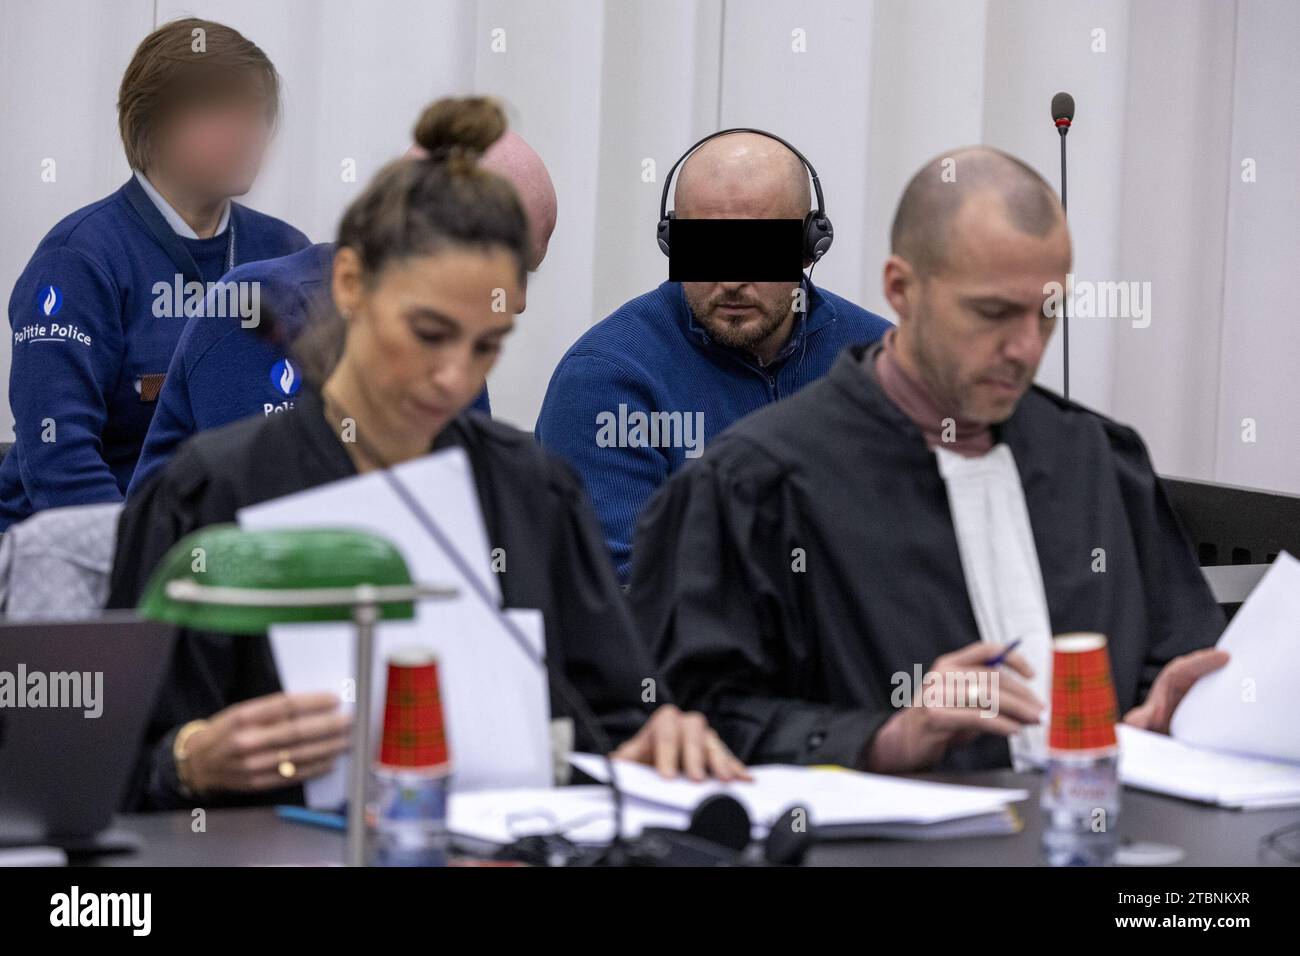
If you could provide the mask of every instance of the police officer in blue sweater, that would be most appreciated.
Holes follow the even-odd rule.
[[[258,288],[261,314],[253,321],[212,309],[189,319],[177,345],[128,494],[133,494],[167,463],[188,436],[250,416],[276,414],[292,408],[303,378],[290,346],[323,303],[330,290],[334,244],[322,243],[283,258],[241,265],[222,279],[223,283]],[[544,259],[556,220],[556,192],[543,160],[521,136],[509,130],[483,154],[480,164],[511,182],[519,196],[529,221],[529,271],[535,271]],[[488,393],[485,387],[472,407],[490,415]],[[522,296],[512,310],[522,312],[526,303]],[[408,155],[422,155],[418,145]]]
[[[118,100],[119,128],[133,175],[120,190],[63,218],[43,239],[15,285],[8,309],[13,338],[9,394],[15,418],[15,445],[0,466],[0,530],[46,507],[119,501],[128,487],[185,316],[201,306],[208,286],[238,263],[286,255],[308,246],[307,237],[286,223],[231,202],[250,189],[260,167],[279,107],[279,75],[259,47],[223,24],[188,17],[165,24],[142,41],[124,73]],[[251,303],[236,294],[224,303],[239,314]]]
[[[536,426],[536,438],[579,470],[597,510],[621,582],[628,581],[634,525],[643,506],[672,473],[700,454],[708,441],[744,415],[787,396],[827,372],[845,345],[876,341],[890,325],[885,319],[815,285],[806,277],[790,282],[669,282],[625,304],[589,330],[566,353],[553,374]],[[771,134],[753,130],[729,130],[705,138],[680,160],[672,212],[665,212],[672,171],[665,180],[659,237],[666,253],[670,222],[685,220],[801,220],[804,267],[812,265],[829,247],[832,234],[814,169],[792,146]],[[818,200],[814,208],[809,183],[810,173]]]

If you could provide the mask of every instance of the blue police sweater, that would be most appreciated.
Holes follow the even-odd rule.
[[[275,414],[292,408],[303,377],[286,351],[330,291],[334,244],[322,243],[281,258],[241,265],[222,278],[223,283],[257,284],[261,313],[274,323],[273,335],[247,320],[211,309],[188,320],[175,350],[128,494],[133,494],[168,462],[185,439],[200,431],[221,426],[249,416]],[[486,388],[472,406],[490,415]]]
[[[0,466],[0,529],[48,507],[121,500],[130,480],[156,403],[158,389],[185,324],[188,291],[179,270],[128,200],[128,190],[141,190],[134,177],[116,192],[67,216],[44,237],[13,289],[8,312],[14,340],[8,392],[15,419],[15,445]],[[285,222],[232,203],[229,226],[234,229],[236,262],[283,256],[309,244],[306,236]],[[187,248],[205,283],[217,280],[227,268],[230,229],[206,240],[175,237]]]
[[[835,294],[816,288],[805,278],[809,310],[778,357],[764,369],[752,357],[716,344],[695,321],[680,284],[669,282],[629,302],[590,329],[569,349],[553,374],[535,429],[538,441],[564,458],[581,474],[598,514],[621,582],[630,574],[633,530],[640,511],[667,477],[703,451],[704,444],[744,415],[787,396],[826,373],[845,345],[878,340],[891,323]]]

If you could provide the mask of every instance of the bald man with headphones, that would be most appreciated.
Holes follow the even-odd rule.
[[[774,134],[749,128],[724,130],[701,139],[672,166],[664,185],[656,240],[670,261],[670,275],[686,275],[689,281],[669,281],[625,304],[590,329],[568,350],[553,374],[536,427],[536,438],[579,470],[595,505],[621,582],[630,574],[632,532],[642,507],[670,475],[701,454],[706,443],[740,417],[787,396],[824,374],[845,345],[877,341],[890,323],[839,296],[814,286],[802,269],[812,267],[831,247],[833,231],[815,169],[792,145]],[[678,170],[673,211],[666,208],[674,174]]]

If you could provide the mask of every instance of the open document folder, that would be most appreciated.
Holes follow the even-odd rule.
[[[750,815],[756,838],[765,835],[772,824],[792,807],[804,808],[820,837],[831,839],[877,837],[912,839],[986,835],[1016,832],[1021,824],[1009,805],[1027,799],[1026,790],[950,785],[832,768],[768,765],[750,768],[753,782],[690,781],[684,778],[663,779],[653,767],[620,761],[615,763],[618,781],[633,811],[675,811],[687,816],[707,797],[723,792],[737,799]],[[607,765],[603,757],[577,753],[570,758],[576,768],[601,782],[608,781]]]
[[[1180,703],[1172,719],[1170,737],[1120,726],[1121,777],[1126,785],[1223,806],[1243,808],[1300,804],[1300,561],[1286,553],[1280,554],[1224,632],[1217,645],[1231,656],[1225,667],[1198,680]]]

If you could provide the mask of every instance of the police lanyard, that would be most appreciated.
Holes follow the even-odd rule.
[[[150,233],[188,282],[206,283],[195,261],[188,248],[168,223],[134,176],[126,184],[126,194],[129,201],[141,218]],[[232,207],[228,223],[228,244],[224,274],[234,268],[236,251],[235,219]]]

